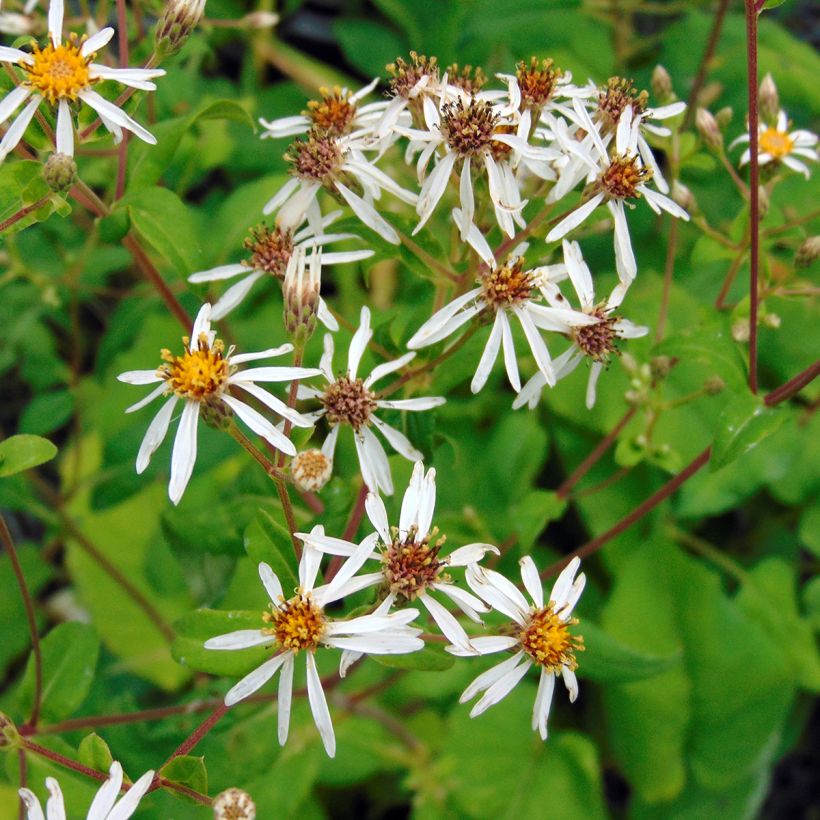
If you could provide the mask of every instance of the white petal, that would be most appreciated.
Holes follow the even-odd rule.
[[[154,770],[148,770],[135,782],[132,785],[128,791],[104,820],[128,820],[136,810],[140,801],[148,790],[153,781],[154,775]],[[95,820],[89,812],[88,820]]]
[[[61,44],[64,12],[64,5],[63,0],[50,0],[48,14],[48,30],[53,44],[56,48]]]
[[[517,654],[493,666],[475,678],[464,691],[459,698],[459,702],[463,704],[469,701],[479,693],[484,691],[517,667],[523,658],[523,652],[518,652]]]
[[[470,641],[463,628],[449,611],[427,593],[422,593],[418,598],[428,610],[436,623],[452,645],[459,647],[469,651],[471,647]]]
[[[350,344],[348,356],[348,376],[352,379],[356,379],[359,364],[366,348],[373,336],[373,332],[370,326],[370,312],[366,305],[361,308],[359,326],[353,336]]]
[[[364,427],[354,436],[359,456],[363,477],[367,481],[365,477],[365,469],[374,485],[367,484],[370,490],[377,492],[381,489],[386,495],[392,495],[393,489],[392,479],[386,453],[377,438],[367,427]]]
[[[288,455],[296,455],[296,449],[293,443],[277,428],[256,410],[227,394],[223,394],[222,399],[251,430],[264,438],[275,447]]]
[[[287,230],[293,230],[302,223],[311,205],[315,200],[321,185],[314,181],[306,182],[302,181],[293,195],[282,205],[276,217],[276,225]],[[269,213],[270,202],[262,212]]]
[[[491,654],[497,653],[518,646],[519,642],[517,638],[510,636],[486,636],[471,639],[471,644],[474,650],[470,652],[466,652],[457,647],[445,647],[446,651],[453,655],[466,657],[467,656]]]
[[[395,230],[378,212],[374,207],[341,183],[337,181],[336,188],[360,220],[389,243],[396,245],[400,244],[400,238]]]
[[[582,307],[587,308],[593,307],[595,303],[595,296],[591,273],[583,258],[580,247],[577,242],[569,242],[563,239],[562,244],[563,252],[567,273],[579,299]]]
[[[323,607],[342,597],[340,591],[344,586],[358,571],[368,559],[372,557],[373,550],[378,540],[378,534],[374,533],[363,539],[354,552],[344,563],[328,585],[320,590],[314,590],[314,596],[318,604]]]
[[[317,368],[287,367],[262,367],[240,371],[231,377],[231,383],[248,382],[281,382],[299,380],[322,374],[321,370]]]
[[[62,792],[58,782],[53,777],[47,777],[45,783],[50,794],[46,808],[46,813],[49,820],[66,820],[65,806]]]
[[[0,162],[15,148],[22,138],[41,101],[40,97],[35,95],[28,103],[20,114],[16,118],[8,129],[0,142]]]
[[[461,220],[460,229],[462,241],[466,241],[474,219],[475,207],[474,195],[472,185],[470,156],[464,157],[460,178],[460,186]]]
[[[608,207],[614,219],[614,243],[616,258],[616,267],[620,278],[623,283],[628,285],[635,277],[637,273],[637,265],[632,247],[623,203],[610,201]]]
[[[555,678],[554,674],[543,669],[541,671],[538,689],[533,709],[532,724],[533,730],[537,730],[544,741],[547,737],[547,723],[554,690]]]
[[[31,89],[26,86],[18,86],[7,94],[0,104],[0,124],[4,123],[30,95]],[[2,49],[0,49],[0,59],[2,59]]]
[[[242,382],[236,386],[256,397],[261,402],[278,414],[289,421],[295,426],[306,428],[312,426],[312,423],[301,414],[289,407],[283,402],[260,387],[249,382]]]
[[[365,503],[366,512],[370,521],[382,538],[383,543],[391,543],[391,539],[386,509],[383,502],[378,494],[368,493]]]
[[[83,57],[87,57],[93,54],[106,45],[111,39],[116,31],[110,26],[102,29],[91,36],[84,42],[79,51]]]
[[[603,369],[603,364],[600,362],[593,362],[590,370],[585,397],[585,405],[589,410],[594,407],[596,400],[596,388],[598,379]]]
[[[231,286],[213,306],[212,319],[216,321],[222,318],[240,304],[250,291],[255,283],[261,278],[266,275],[264,272],[254,272],[237,283]]]
[[[169,487],[169,496],[174,505],[178,504],[190,479],[196,459],[197,451],[197,428],[199,416],[199,402],[186,400],[175,438],[172,455],[171,472]]]
[[[528,659],[523,660],[520,664],[490,686],[470,711],[470,717],[476,717],[501,700],[514,688],[527,672],[532,664]]]
[[[369,387],[376,382],[385,376],[402,368],[414,358],[416,354],[414,352],[410,352],[393,361],[385,362],[376,366],[365,380],[365,386]]]
[[[177,396],[172,396],[154,417],[146,432],[137,455],[136,468],[137,473],[141,474],[147,467],[153,454],[165,438],[177,400]]]
[[[481,292],[481,288],[476,288],[458,297],[438,311],[420,327],[407,343],[408,349],[415,349],[429,345],[449,334],[447,333],[442,334],[442,330],[448,326],[450,322],[462,309],[467,307]],[[456,327],[460,326],[460,322]]]
[[[516,392],[520,391],[521,385],[515,349],[509,320],[505,311],[499,311],[499,316],[501,316],[502,334],[502,343],[504,356],[505,368],[510,384]]]
[[[258,569],[259,575],[261,580],[272,603],[278,605],[281,599],[284,597],[282,587],[277,575],[267,563],[260,562]]]
[[[145,142],[149,144],[156,144],[156,138],[149,132],[113,103],[110,102],[93,90],[87,88],[79,93],[79,97],[101,115],[117,125],[130,131]]]
[[[544,606],[542,586],[538,571],[531,556],[527,555],[519,560],[522,580],[526,589],[538,609]]]
[[[125,383],[135,385],[142,385],[151,384],[164,381],[156,369],[152,370],[143,370],[127,371],[117,376],[118,380]]]
[[[486,343],[471,383],[471,392],[476,395],[485,385],[495,362],[500,348],[503,329],[503,310],[499,310],[496,314],[493,327]]]
[[[278,712],[278,740],[280,745],[284,746],[288,738],[291,709],[293,687],[294,657],[293,653],[287,653],[286,659],[282,666],[280,675],[277,704]]]
[[[18,792],[24,803],[27,813],[27,820],[45,820],[42,808],[37,797],[28,788],[21,788]],[[0,56],[2,56],[1,51]]]
[[[559,223],[547,234],[546,241],[553,242],[562,238],[585,221],[604,199],[603,193],[598,193],[585,203],[581,204]]]
[[[578,693],[578,688],[577,679],[575,673],[566,666],[563,666],[561,671],[564,682],[569,694],[569,698],[571,703],[577,699]]]
[[[539,370],[544,376],[548,384],[555,385],[555,377],[550,356],[545,344],[533,322],[532,318],[525,307],[517,306],[514,310],[521,324]]]
[[[447,400],[443,397],[417,397],[417,398],[398,400],[378,400],[376,405],[380,408],[396,409],[406,411],[422,411],[434,408],[443,405]]]
[[[235,277],[240,274],[250,274],[254,269],[240,263],[235,264],[228,264],[195,273],[188,277],[189,282],[196,283],[225,280]]]
[[[276,643],[276,637],[263,632],[259,629],[242,629],[216,636],[205,641],[203,645],[206,650],[238,650],[263,645]]]
[[[501,554],[498,548],[492,545],[483,543],[475,543],[460,547],[450,553],[447,559],[448,566],[466,566],[481,560],[487,552],[491,552],[497,555]]]
[[[263,214],[267,215],[278,209],[291,195],[300,185],[299,179],[294,178],[290,178],[279,190],[265,205],[263,209]]]
[[[322,739],[326,751],[329,757],[334,757],[336,745],[334,732],[329,711],[316,666],[314,657],[311,652],[306,652],[307,672],[307,682],[308,696],[315,723]]]
[[[457,605],[461,611],[465,613],[470,619],[478,623],[483,623],[478,613],[484,613],[490,611],[488,606],[477,597],[451,583],[436,582],[430,586],[445,595]]]
[[[475,593],[493,607],[522,625],[525,623],[529,611],[529,607],[525,598],[517,588],[501,574],[492,570],[485,569],[475,564],[467,566],[466,577],[468,584]]]
[[[121,789],[123,778],[123,772],[120,762],[114,761],[111,765],[109,772],[109,778],[100,788],[96,794],[88,810],[88,817],[94,818],[95,817],[107,818],[108,814],[115,803]]]
[[[572,586],[574,578],[580,566],[580,559],[576,555],[562,571],[559,575],[554,584],[550,594],[550,601],[554,603],[556,609],[561,609],[566,603],[567,597]]]
[[[313,532],[309,533],[298,532],[293,534],[300,539],[306,544],[310,545],[316,549],[327,554],[343,556],[349,556],[356,552],[358,545],[342,539],[324,535],[319,535]]]
[[[403,433],[374,416],[372,416],[371,422],[385,438],[394,450],[410,461],[415,461],[424,457],[422,453],[415,448],[409,440]]]
[[[420,230],[432,214],[446,189],[450,174],[454,166],[456,158],[454,153],[448,152],[437,164],[422,186],[416,208],[419,218],[419,222],[413,232],[413,236]]]
[[[231,706],[239,702],[252,694],[267,683],[285,661],[288,655],[293,655],[289,650],[270,659],[244,677],[227,692],[224,702],[226,706]]]

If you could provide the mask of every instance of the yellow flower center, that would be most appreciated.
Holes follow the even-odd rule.
[[[277,642],[282,649],[298,651],[303,649],[316,650],[326,630],[326,619],[321,609],[312,601],[309,593],[298,592],[294,597],[277,605],[271,604],[270,610],[263,613],[263,620],[271,626],[263,628],[262,632],[275,636]]]
[[[584,650],[583,637],[570,635],[568,627],[577,623],[577,619],[562,620],[560,613],[555,611],[553,602],[531,613],[527,624],[521,628],[519,635],[521,646],[536,664],[556,674],[564,665],[574,671],[577,665],[574,652]]]
[[[609,166],[600,174],[598,184],[603,188],[610,198],[617,199],[625,199],[641,197],[637,187],[641,184],[648,182],[652,177],[652,169],[641,166],[637,156],[616,155],[611,160]]]
[[[760,152],[764,152],[770,154],[774,159],[779,159],[791,153],[793,146],[793,141],[788,133],[777,130],[776,128],[770,127],[765,130],[760,136],[759,141],[759,146]]]
[[[26,84],[33,88],[52,104],[62,99],[75,100],[81,91],[98,81],[89,77],[89,67],[94,55],[82,56],[81,51],[82,42],[72,33],[69,40],[56,47],[50,42],[43,50],[34,42],[32,56],[34,63],[21,65],[27,76]]]
[[[536,285],[531,271],[524,270],[522,257],[509,258],[505,265],[493,268],[484,275],[480,282],[485,300],[495,310],[508,308],[529,300]]]
[[[180,397],[205,402],[221,393],[225,389],[230,373],[230,366],[223,356],[224,344],[218,339],[210,347],[206,334],[201,333],[196,348],[191,349],[189,337],[182,337],[186,352],[180,356],[173,356],[167,349],[161,350],[161,355],[166,364],[161,365],[158,370],[160,376],[166,380],[169,388]]]

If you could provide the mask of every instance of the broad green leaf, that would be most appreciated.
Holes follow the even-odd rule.
[[[395,655],[368,655],[375,661],[384,666],[399,669],[425,671],[443,671],[452,667],[456,658],[442,649],[430,647],[425,647],[424,649],[411,653]]]
[[[385,66],[406,50],[405,42],[388,27],[372,20],[364,19],[348,19],[342,18],[335,21],[333,29],[349,63],[369,75],[375,76],[384,74]]]
[[[285,593],[296,588],[298,584],[294,547],[288,531],[264,510],[260,509],[255,519],[248,527],[245,532],[244,542],[247,553],[257,563],[264,562],[270,565],[278,577]]]
[[[40,643],[42,659],[42,687],[41,712],[44,721],[55,722],[72,715],[85,700],[93,681],[99,653],[100,643],[96,628],[76,621],[60,624],[50,631]],[[34,660],[31,656],[18,691],[18,698],[21,710],[29,714],[33,704],[35,687]]]
[[[180,755],[173,758],[164,766],[159,771],[160,776],[170,781],[190,788],[206,795],[208,791],[208,777],[203,756]]]
[[[784,4],[787,0],[765,0],[762,8],[765,10],[776,8]]]
[[[209,650],[204,648],[204,643],[207,639],[242,629],[260,629],[263,625],[262,612],[244,611],[230,611],[199,609],[188,614],[174,624],[176,635],[172,648],[173,656],[180,664],[195,670],[221,675],[241,677],[274,655],[274,648],[262,646],[239,650]],[[271,637],[271,645],[275,645],[275,638]]]
[[[560,519],[564,512],[567,504],[566,500],[558,497],[555,492],[537,489],[529,492],[516,504],[512,511],[511,520],[515,522],[518,544],[526,553],[530,550],[549,523]]]
[[[664,655],[650,654],[637,651],[622,643],[594,624],[583,619],[572,631],[583,636],[585,649],[576,655],[578,663],[577,676],[603,683],[624,683],[653,677],[669,670],[681,662],[680,652]]]
[[[748,393],[738,396],[733,396],[726,404],[719,418],[709,468],[714,471],[726,465],[755,447],[763,440],[778,430],[787,417],[787,413],[782,409],[767,407],[760,397]]]
[[[6,477],[37,466],[53,459],[57,453],[57,447],[46,439],[36,435],[26,434],[19,434],[6,439],[0,442],[0,477]]]
[[[33,160],[17,160],[0,164],[0,222],[10,217],[24,207],[31,205],[50,194],[50,190],[43,177],[43,164]],[[43,205],[4,230],[4,236],[20,231],[33,223],[47,219],[57,209],[63,214],[70,212],[70,207],[58,195],[51,195]]]
[[[19,429],[26,433],[45,435],[51,433],[64,425],[71,417],[75,405],[73,393],[66,389],[58,390],[39,394],[27,405],[20,418]]]
[[[800,519],[799,530],[799,536],[801,541],[816,557],[820,557],[820,500],[804,511]]]
[[[91,733],[82,739],[78,748],[78,753],[80,762],[89,767],[99,771],[108,772],[113,761],[113,757],[108,745],[105,740],[95,733]]]

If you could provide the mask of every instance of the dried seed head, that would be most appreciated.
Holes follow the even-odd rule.
[[[346,376],[341,376],[327,387],[323,395],[320,399],[325,408],[328,421],[332,424],[344,423],[351,425],[355,431],[368,424],[371,416],[377,407],[374,394],[365,386],[361,377],[353,380]]]
[[[575,652],[584,650],[583,637],[570,634],[569,627],[579,622],[574,618],[563,620],[560,612],[555,611],[552,601],[546,606],[532,611],[525,625],[521,628],[518,636],[523,649],[537,665],[550,672],[557,673],[565,666],[572,670],[577,668]]]
[[[572,339],[585,355],[595,361],[606,363],[612,353],[618,354],[616,343],[618,337],[614,326],[618,320],[617,316],[607,314],[605,307],[601,305],[591,311],[591,315],[595,316],[600,320],[596,323],[573,328],[571,332]]]
[[[290,470],[293,480],[298,489],[305,492],[318,492],[326,485],[332,475],[332,461],[321,450],[315,449],[298,452],[291,462]]]
[[[389,591],[409,601],[413,600],[435,582],[440,579],[442,569],[446,564],[438,559],[438,555],[446,540],[444,536],[437,538],[438,528],[433,528],[423,540],[416,541],[417,530],[412,526],[406,535],[402,540],[397,529],[393,527],[393,542],[385,547],[382,553],[382,569]]]
[[[436,57],[427,58],[411,50],[409,63],[399,56],[394,63],[387,64],[386,69],[391,76],[390,89],[394,95],[409,99],[414,88],[422,78],[427,77],[428,81],[435,82],[439,81],[439,70]]]
[[[760,84],[758,97],[759,101],[759,109],[761,121],[771,124],[776,123],[780,109],[779,97],[777,88],[771,73],[767,73],[764,77]]]
[[[275,604],[270,604],[269,610],[263,613],[262,618],[269,626],[263,627],[262,632],[275,636],[278,646],[283,649],[296,651],[303,650],[316,650],[325,632],[327,623],[323,611],[312,600],[310,593],[297,592],[291,599]]]
[[[308,109],[304,114],[311,120],[313,130],[318,134],[329,136],[342,136],[350,132],[357,112],[357,105],[350,100],[352,93],[337,86],[332,90],[320,87],[321,99],[308,102]]]
[[[178,52],[200,21],[204,13],[205,5],[205,0],[168,0],[165,6],[155,29],[155,42],[157,50],[166,57]]]
[[[446,71],[447,79],[449,83],[460,88],[467,94],[472,96],[481,90],[487,81],[487,77],[481,67],[474,67],[468,64],[461,68],[455,63],[447,67]]]
[[[536,284],[532,272],[523,270],[523,259],[519,257],[510,257],[505,265],[491,269],[479,280],[482,287],[484,300],[495,310],[506,309],[522,303],[530,299]]]
[[[256,820],[256,805],[248,793],[238,788],[233,787],[221,792],[213,801],[214,820]]]
[[[249,259],[242,261],[245,265],[259,271],[264,271],[278,278],[283,278],[294,249],[293,236],[291,231],[277,227],[270,229],[263,223],[250,230],[249,235],[244,241],[243,246],[251,255]]]
[[[638,186],[647,182],[652,178],[652,170],[641,165],[637,155],[615,155],[611,160],[609,165],[599,176],[598,183],[612,199],[628,199],[637,198],[641,196]]]
[[[532,57],[528,66],[523,60],[516,65],[516,75],[521,93],[521,109],[540,109],[552,98],[558,81],[563,74],[562,70],[554,66],[553,60],[547,59],[539,61],[536,57]]]
[[[483,100],[472,98],[466,106],[461,99],[446,104],[442,107],[440,129],[451,150],[462,157],[471,157],[483,155],[494,146],[492,138],[496,130],[499,118],[490,104]]]
[[[648,94],[645,90],[638,92],[631,80],[615,76],[609,79],[606,85],[599,89],[598,102],[596,117],[602,125],[604,131],[614,131],[624,110],[628,105],[632,106],[633,115],[641,113],[646,110],[648,99]]]
[[[77,171],[77,164],[73,157],[65,154],[58,153],[54,153],[48,159],[43,169],[43,176],[50,189],[58,193],[62,193],[70,189],[76,179]]]
[[[343,163],[342,150],[336,138],[311,130],[306,140],[297,140],[288,147],[285,156],[286,161],[292,163],[291,173],[298,178],[319,182],[327,187],[331,187],[340,170]]]

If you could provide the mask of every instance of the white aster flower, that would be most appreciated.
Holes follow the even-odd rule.
[[[345,88],[336,87],[332,89],[320,88],[321,99],[308,101],[307,110],[300,115],[280,118],[272,120],[259,119],[260,124],[266,129],[261,138],[282,138],[306,133],[311,130],[330,136],[343,136],[355,133],[361,136],[372,132],[383,114],[388,102],[384,100],[359,106],[360,101],[369,95],[379,83],[379,78],[375,78],[366,86],[354,93]]]
[[[663,210],[674,216],[688,221],[690,215],[671,199],[647,186],[653,175],[652,169],[645,165],[638,151],[638,140],[642,118],[633,116],[632,107],[628,105],[619,119],[615,136],[615,152],[611,157],[608,148],[612,134],[602,135],[582,103],[577,98],[573,103],[576,116],[587,134],[584,141],[592,152],[587,159],[580,155],[563,170],[558,183],[548,198],[553,201],[562,196],[585,177],[589,185],[586,200],[547,233],[546,242],[553,242],[562,238],[585,221],[601,203],[606,202],[614,221],[614,239],[616,266],[621,281],[627,284],[635,278],[637,268],[626,217],[625,206],[633,207],[633,201],[643,197],[652,210],[659,214]]]
[[[447,88],[447,81],[441,79],[436,57],[428,58],[411,50],[409,62],[400,57],[394,62],[388,65],[387,69],[391,76],[389,83],[391,98],[375,128],[376,137],[383,138],[389,136],[393,129],[402,118],[405,111],[409,111],[415,124],[420,127],[424,120],[422,110],[423,102],[427,97],[438,98]]]
[[[471,384],[472,393],[477,393],[483,388],[502,347],[507,375],[511,385],[518,392],[521,386],[509,315],[514,314],[523,330],[542,377],[551,385],[556,381],[551,357],[539,329],[567,333],[574,328],[594,323],[595,319],[562,306],[538,304],[548,293],[542,289],[544,266],[526,270],[521,254],[527,245],[519,246],[503,264],[498,264],[485,238],[474,225],[469,225],[467,240],[485,264],[479,275],[479,286],[457,297],[423,324],[407,343],[408,348],[417,349],[439,342],[478,316],[492,317],[493,326]],[[452,213],[459,228],[465,223],[462,213],[457,209]]]
[[[216,321],[222,318],[241,303],[256,283],[267,275],[282,280],[291,260],[298,251],[312,252],[302,258],[301,264],[311,265],[314,253],[321,253],[321,265],[325,266],[362,260],[371,257],[374,251],[368,249],[337,252],[322,252],[320,246],[358,237],[354,234],[344,233],[325,233],[326,229],[343,213],[340,209],[320,218],[320,233],[315,235],[311,223],[296,232],[277,226],[270,228],[263,224],[251,229],[249,237],[244,241],[244,247],[250,254],[249,258],[238,263],[228,264],[192,274],[187,281],[194,283],[221,281],[243,276],[239,282],[231,286],[213,306],[211,318]],[[336,331],[339,327],[321,298],[318,318],[329,330]]]
[[[468,652],[457,646],[446,647],[448,651],[458,656],[481,655],[510,650],[515,654],[478,676],[461,695],[460,702],[464,703],[483,693],[471,710],[470,717],[476,717],[505,697],[533,666],[540,667],[540,678],[533,711],[532,729],[537,730],[544,741],[547,737],[547,724],[556,677],[560,674],[569,693],[570,701],[574,702],[578,694],[575,652],[583,649],[583,639],[570,633],[568,628],[578,622],[571,614],[585,586],[585,574],[575,577],[581,561],[575,557],[560,574],[551,591],[549,600],[545,603],[539,574],[531,557],[526,555],[520,562],[522,582],[532,601],[532,606],[513,583],[497,572],[472,564],[467,568],[467,580],[474,592],[495,609],[513,620],[508,633],[500,635],[472,638],[473,652]]]
[[[126,820],[131,817],[138,807],[139,802],[150,786],[155,773],[149,770],[130,786],[122,798],[117,800],[123,785],[123,772],[121,764],[116,761],[111,764],[109,772],[109,779],[100,787],[89,808],[85,820]],[[57,781],[49,776],[45,782],[50,795],[47,802],[45,816],[38,798],[27,788],[20,789],[19,793],[26,807],[28,820],[65,820],[66,813],[62,791]]]
[[[117,106],[92,89],[94,85],[105,80],[112,80],[140,90],[155,90],[156,85],[149,81],[165,74],[163,69],[113,68],[93,62],[97,50],[107,44],[114,34],[114,28],[107,27],[88,38],[78,38],[73,32],[66,41],[62,39],[64,0],[51,0],[48,15],[49,42],[43,50],[35,43],[32,54],[15,48],[0,46],[0,62],[16,64],[24,74],[21,83],[0,102],[0,124],[4,123],[23,103],[27,103],[0,141],[0,162],[18,144],[41,102],[45,101],[56,108],[56,151],[73,157],[74,147],[74,127],[71,105],[79,99],[94,109],[118,143],[122,137],[122,129],[129,130],[147,143],[156,144],[152,135]]]
[[[300,367],[259,367],[238,371],[237,366],[247,362],[282,355],[294,350],[290,344],[256,353],[233,355],[233,347],[225,353],[224,346],[210,326],[211,306],[205,303],[197,315],[190,338],[183,336],[184,354],[175,357],[166,349],[161,354],[165,363],[153,370],[128,371],[118,376],[119,381],[135,385],[160,384],[149,395],[127,409],[126,413],[134,412],[162,395],[169,397],[149,426],[138,453],[136,467],[138,474],[146,469],[153,454],[165,438],[177,403],[182,399],[183,407],[173,449],[169,495],[174,505],[180,501],[191,475],[197,455],[197,429],[200,412],[213,419],[228,419],[233,413],[252,430],[284,453],[292,456],[297,452],[291,441],[258,411],[232,394],[240,389],[296,426],[310,427],[312,422],[260,387],[256,382],[284,382],[320,374],[320,370]]]
[[[454,644],[469,651],[470,645],[468,636],[457,620],[431,593],[436,592],[448,598],[472,620],[481,624],[479,613],[490,611],[481,600],[455,584],[446,571],[452,567],[463,567],[482,559],[488,551],[498,554],[498,549],[490,544],[476,543],[461,547],[444,556],[439,555],[446,539],[438,536],[438,527],[431,527],[436,502],[435,470],[431,468],[425,476],[423,463],[419,461],[415,466],[402,503],[399,526],[390,528],[385,506],[378,494],[370,493],[366,500],[366,510],[377,539],[369,558],[380,562],[381,570],[359,577],[370,586],[382,586],[386,595],[375,612],[387,613],[393,606],[418,600],[423,604],[443,633]],[[328,554],[344,556],[353,555],[358,548],[355,543],[318,533],[295,533],[307,545]],[[342,664],[343,673],[361,653],[347,652]]]
[[[568,333],[574,345],[552,361],[556,380],[570,374],[584,358],[592,360],[586,394],[586,407],[591,410],[596,400],[596,385],[601,372],[608,363],[611,355],[617,353],[616,342],[620,339],[629,339],[642,337],[648,333],[648,328],[639,326],[614,314],[626,292],[626,287],[622,284],[617,285],[605,302],[597,302],[595,297],[592,275],[584,260],[578,243],[562,240],[564,264],[550,267],[546,274],[557,273],[544,286],[545,296],[552,306],[566,310],[569,303],[554,284],[561,276],[568,276],[580,303],[579,314],[595,318],[595,323],[574,326]],[[542,390],[548,384],[539,371],[524,386],[512,404],[515,410],[527,403],[531,410],[538,404]]]
[[[385,189],[406,203],[415,204],[418,195],[401,187],[362,153],[371,145],[368,134],[335,136],[311,130],[305,139],[292,142],[284,157],[291,163],[291,179],[268,201],[263,210],[266,215],[278,211],[275,223],[284,230],[294,230],[307,218],[315,234],[322,233],[321,220],[317,197],[322,187],[344,200],[359,219],[388,242],[399,245],[400,240],[396,231],[378,211],[374,205]],[[360,194],[352,189],[359,188]]]
[[[309,546],[304,549],[299,566],[299,586],[292,597],[285,598],[279,578],[267,564],[259,563],[259,574],[271,601],[269,610],[262,615],[260,628],[239,630],[209,639],[204,643],[205,649],[224,650],[243,649],[256,646],[271,646],[275,654],[231,688],[224,699],[229,707],[252,695],[280,671],[278,702],[278,738],[281,745],[286,744],[289,728],[295,659],[304,650],[306,660],[308,697],[314,719],[327,753],[332,758],[335,753],[335,735],[314,655],[320,647],[356,651],[368,654],[406,654],[423,648],[419,630],[407,625],[419,615],[418,610],[409,609],[391,614],[373,614],[347,619],[332,619],[324,612],[327,606],[362,588],[361,579],[354,576],[370,554],[378,536],[374,535],[364,540],[327,585],[315,586],[322,554]],[[320,534],[323,528],[315,527],[314,534]]]
[[[772,125],[761,122],[758,128],[758,161],[760,165],[781,163],[791,169],[802,174],[808,179],[810,175],[810,171],[806,164],[796,157],[802,157],[817,163],[818,155],[816,148],[819,136],[807,130],[800,129],[789,132],[789,122],[786,112],[781,109],[777,115],[776,123]],[[750,135],[746,132],[734,140],[730,146],[730,150],[740,144],[749,144]],[[750,150],[747,146],[738,162],[742,166],[750,162]]]
[[[372,492],[393,493],[393,485],[387,456],[382,445],[369,427],[374,426],[398,453],[407,459],[414,462],[422,459],[422,455],[411,443],[403,433],[379,419],[376,415],[378,409],[393,409],[405,411],[421,411],[438,407],[446,401],[443,397],[422,397],[394,400],[379,399],[371,388],[377,381],[401,368],[414,358],[415,353],[409,353],[393,361],[378,364],[364,380],[358,376],[358,368],[363,354],[373,334],[370,324],[370,311],[365,305],[361,308],[360,325],[353,337],[349,346],[347,370],[334,376],[333,366],[334,344],[331,334],[325,334],[323,355],[319,367],[328,384],[322,389],[299,384],[298,395],[300,399],[315,398],[323,405],[321,409],[305,416],[315,421],[324,416],[332,428],[321,449],[329,459],[333,460],[340,427],[346,425],[352,427],[363,481]]]

